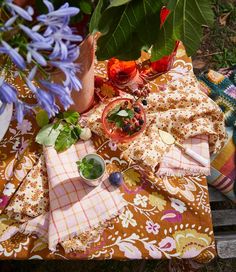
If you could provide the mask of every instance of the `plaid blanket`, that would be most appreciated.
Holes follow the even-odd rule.
[[[112,186],[105,175],[102,183],[96,187],[91,187],[87,185],[80,179],[76,163],[75,162],[88,153],[94,153],[95,151],[91,141],[81,141],[64,152],[58,154],[53,147],[48,147],[44,149],[44,153],[45,157],[48,175],[49,187],[50,211],[24,223],[19,228],[15,227],[9,228],[5,234],[1,237],[1,241],[6,240],[14,234],[19,231],[26,234],[36,234],[49,244],[49,249],[55,251],[56,247],[60,242],[66,252],[73,250],[80,250],[84,251],[98,236],[104,229],[107,225],[109,220],[113,218],[120,213],[122,209],[126,204],[121,195],[118,189]]]
[[[223,193],[233,201],[236,202],[236,70],[233,66],[232,69],[223,69],[222,71],[218,72],[211,70],[205,74],[201,75],[199,79],[201,89],[213,99],[217,103],[224,113],[225,124],[227,128],[228,139],[224,147],[220,151],[219,153],[211,158],[211,174],[208,178],[208,183],[215,187]]]

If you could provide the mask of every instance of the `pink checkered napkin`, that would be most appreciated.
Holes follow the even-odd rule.
[[[50,250],[55,251],[58,244],[67,241],[76,237],[76,248],[73,244],[73,249],[85,250],[87,246],[97,238],[96,236],[103,230],[106,225],[107,221],[118,215],[126,204],[120,193],[119,189],[112,186],[105,175],[102,183],[96,187],[90,187],[82,181],[79,175],[76,162],[85,155],[89,153],[96,153],[91,141],[80,141],[66,151],[58,154],[53,147],[48,147],[44,148],[44,152],[48,175],[49,187],[50,211],[27,222],[20,226],[20,232],[31,234],[35,233],[44,240],[48,242]],[[16,232],[16,229],[11,229],[8,234],[4,234],[7,238]],[[91,239],[85,236],[91,236]]]
[[[189,138],[185,141],[183,145],[187,148],[189,148],[197,153],[207,159],[209,163],[207,167],[201,165],[193,159],[187,155],[182,152],[178,147],[172,146],[171,150],[166,154],[164,156],[157,174],[161,176],[175,176],[198,175],[206,175],[206,176],[210,175],[210,157],[208,140],[208,136],[204,135],[200,135],[193,138]]]

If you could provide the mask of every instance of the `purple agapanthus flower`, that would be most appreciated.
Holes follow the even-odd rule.
[[[12,0],[9,0],[5,1],[5,4],[10,12],[11,12],[12,15],[16,15],[17,14],[24,19],[28,21],[32,21],[32,16],[30,15],[34,15],[32,13],[32,9],[28,10],[26,10],[14,4]]]
[[[71,97],[71,91],[75,90],[79,91],[82,87],[78,75],[80,71],[79,65],[76,62],[80,54],[78,43],[82,41],[82,37],[76,34],[73,28],[69,26],[70,17],[78,14],[79,9],[74,7],[70,7],[68,3],[63,4],[59,9],[55,9],[52,2],[45,0],[43,1],[48,9],[48,13],[37,16],[31,27],[27,22],[33,20],[34,10],[29,6],[22,8],[13,3],[13,0],[3,0],[2,6],[9,12],[9,17],[6,21],[0,28],[0,32],[8,31],[14,28],[18,29],[20,34],[25,37],[11,43],[11,38],[0,42],[0,54],[6,56],[6,60],[10,58],[13,64],[19,69],[15,73],[21,76],[29,88],[34,94],[37,100],[37,105],[41,107],[48,113],[49,117],[55,116],[58,112],[59,108],[56,102],[58,98],[65,110],[74,103]],[[35,106],[24,103],[18,98],[16,89],[10,84],[5,82],[5,80],[0,78],[0,99],[2,103],[1,111],[7,103],[15,103],[17,122],[22,122],[24,115]],[[54,84],[53,74],[49,72],[52,67],[61,71],[65,76]]]
[[[1,28],[3,32],[4,30],[7,31],[8,31],[12,29],[12,26],[15,22],[18,17],[18,15],[17,15],[10,17],[5,23],[3,27]]]
[[[55,95],[59,98],[62,105],[63,105],[64,109],[68,109],[69,106],[73,104],[73,100],[71,98],[71,94],[69,88],[63,86],[55,83],[51,83],[46,81],[42,81],[42,79],[40,82],[44,87]]]
[[[12,103],[17,101],[17,92],[15,88],[11,85],[7,83],[4,79],[5,78],[0,77],[0,99],[2,103]]]
[[[19,23],[19,27],[25,32],[28,37],[32,39],[32,41],[42,42],[46,42],[45,38],[40,34],[38,32],[34,31],[28,27],[24,25],[20,24]]]
[[[21,101],[19,100],[15,103],[16,117],[19,123],[22,123],[23,119],[24,119],[25,111],[24,103]]]
[[[24,59],[17,51],[17,50],[12,48],[7,42],[3,41],[2,40],[2,45],[5,50],[15,65],[19,68],[23,70],[27,67],[26,66]]]
[[[59,107],[55,104],[55,100],[54,95],[39,88],[38,88],[36,93],[36,97],[38,100],[38,104],[48,113],[49,117],[52,117],[59,112]]]
[[[33,58],[36,62],[42,66],[47,66],[47,62],[43,55],[41,54],[37,51],[38,50],[34,48],[33,45],[29,44],[27,47],[28,52],[27,55],[27,62],[30,63],[31,63],[32,59]]]
[[[72,98],[71,99],[71,95],[69,91],[68,89],[68,91],[65,95],[64,93],[64,96],[59,97],[60,101],[66,111],[72,104],[73,106],[74,102]]]
[[[77,76],[75,75],[80,71],[79,66],[79,65],[72,62],[53,61],[52,61],[49,63],[53,66],[58,68],[64,73],[65,77],[64,86],[69,88],[69,90],[73,90],[72,89],[79,91],[82,88],[81,83]]]

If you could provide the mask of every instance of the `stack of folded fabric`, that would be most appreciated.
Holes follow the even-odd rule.
[[[85,251],[88,246],[96,239],[113,218],[119,215],[126,203],[122,197],[118,188],[112,186],[105,175],[102,183],[96,187],[91,187],[85,184],[80,178],[76,163],[77,161],[88,153],[94,153],[95,150],[91,141],[80,141],[64,152],[58,154],[53,147],[45,147],[44,152],[48,176],[49,190],[49,211],[38,216],[18,226],[13,226],[7,229],[0,240],[4,241],[19,231],[26,234],[36,234],[44,241],[48,243],[50,250],[55,251],[58,244],[62,245],[66,252],[73,250],[78,250]],[[12,211],[12,204],[8,211]]]
[[[226,144],[217,156],[212,156],[211,167],[211,174],[208,178],[208,183],[214,186],[228,197],[233,201],[236,202],[236,71],[235,67],[227,69],[223,69],[220,73],[212,70],[200,76],[199,79],[201,89],[213,99],[217,103],[224,113],[225,123],[227,130],[228,138]]]

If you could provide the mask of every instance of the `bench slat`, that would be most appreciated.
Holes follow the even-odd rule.
[[[232,240],[233,239],[229,240],[222,240],[216,241],[218,256],[223,259],[231,258],[235,258],[236,256],[236,239]]]
[[[236,231],[229,231],[225,232],[215,232],[214,236],[215,236],[216,241],[225,240],[236,240]]]
[[[211,202],[215,202],[224,201],[228,199],[220,192],[213,187],[211,186],[209,186],[208,189],[209,189],[210,201]]]
[[[236,209],[229,209],[225,210],[212,210],[212,215],[213,225],[216,226],[227,226],[236,225]]]

